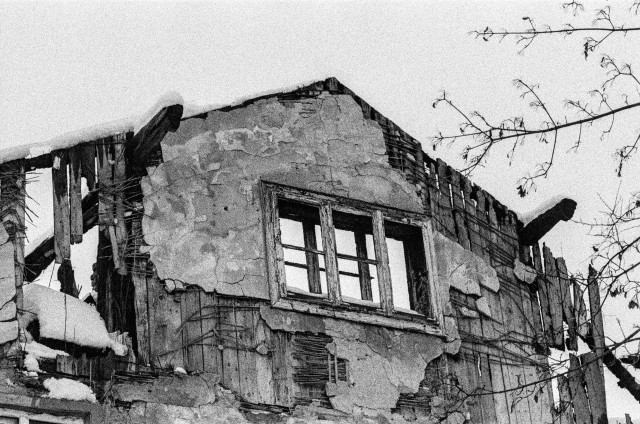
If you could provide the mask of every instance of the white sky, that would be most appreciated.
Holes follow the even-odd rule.
[[[562,23],[570,19],[556,2],[386,2],[350,2],[283,2],[170,3],[162,2],[51,3],[0,2],[0,109],[3,117],[0,129],[0,147],[42,141],[65,132],[143,112],[168,90],[178,90],[187,102],[222,103],[253,93],[333,75],[398,125],[424,143],[426,151],[460,167],[457,153],[443,145],[434,153],[429,146],[429,138],[439,131],[454,132],[458,121],[450,111],[430,107],[440,90],[444,89],[467,110],[480,110],[497,119],[526,110],[511,82],[516,77],[540,85],[540,94],[558,100],[550,105],[558,116],[572,116],[560,101],[597,87],[604,74],[597,56],[585,62],[579,38],[538,40],[521,56],[512,42],[482,42],[467,33],[487,26],[523,28],[522,16],[530,16],[538,22]],[[527,211],[555,194],[569,193],[578,203],[577,219],[591,220],[601,207],[598,196],[611,200],[621,181],[615,178],[612,142],[593,137],[579,154],[562,155],[548,179],[539,183],[538,190],[523,200],[516,195],[516,180],[540,158],[537,148],[521,151],[513,168],[506,165],[506,152],[494,152],[487,169],[476,173],[473,179],[515,211]],[[591,242],[585,235],[586,229],[575,223],[561,223],[547,240],[555,254],[565,256],[570,270],[586,272]],[[607,387],[610,416],[623,416],[625,411],[640,419],[640,406],[610,380]],[[607,334],[616,335],[618,317],[627,329],[640,318],[638,310],[627,310],[625,301],[619,301],[606,311]],[[605,43],[606,51],[619,60],[638,59],[638,36]],[[620,191],[626,192],[640,179],[638,162],[631,163]],[[590,22],[595,5],[587,5],[584,21]],[[50,196],[50,186],[43,186],[41,195]],[[41,217],[51,212],[39,210]]]

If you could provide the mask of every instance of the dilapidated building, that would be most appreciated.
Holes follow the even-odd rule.
[[[586,324],[568,308],[565,317],[553,305],[563,305],[562,291],[554,299],[545,288],[569,284],[566,269],[546,248],[542,256],[537,241],[560,220],[571,216],[575,203],[563,202],[526,227],[513,212],[445,163],[425,155],[422,145],[334,78],[270,94],[211,110],[188,111],[178,99],[168,98],[138,125],[125,121],[55,139],[49,143],[4,151],[0,173],[3,224],[0,228],[0,328],[2,336],[1,422],[171,423],[250,422],[398,422],[550,423],[568,417],[554,405],[547,364],[548,347],[575,343],[578,331],[588,336]],[[25,252],[25,181],[35,169],[50,169],[53,180],[54,231]],[[82,243],[83,235],[97,226],[99,234],[90,305],[77,299],[70,245]],[[30,283],[55,260],[63,294]]]

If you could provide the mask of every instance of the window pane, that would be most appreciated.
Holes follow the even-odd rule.
[[[306,269],[292,266],[290,265],[285,265],[285,275],[287,286],[288,288],[292,288],[308,292],[310,291],[308,279],[308,274]]]
[[[340,275],[340,286],[341,294],[344,300],[348,301],[347,297],[354,299],[361,300],[362,298],[360,287],[360,279],[357,277],[342,275]]]
[[[336,247],[337,253],[349,255],[356,256],[356,249],[355,236],[354,232],[340,229],[335,229]]]
[[[284,258],[285,262],[292,262],[306,266],[306,253],[303,251],[296,250],[285,248],[283,250]]]
[[[377,269],[377,265],[368,265],[369,269],[369,274],[371,278],[371,282],[372,302],[380,305],[380,294],[378,280]]]
[[[303,229],[302,222],[296,221],[289,219],[280,217],[280,221],[281,241],[283,244],[296,245],[294,246],[304,247],[304,242]]]
[[[388,252],[390,273],[391,275],[393,302],[394,306],[406,309],[411,309],[411,306],[409,294],[409,287],[406,270],[406,265],[404,247],[402,241],[389,238],[386,238]]]
[[[376,259],[375,252],[375,248],[374,244],[373,235],[370,234],[366,234],[365,237],[366,242],[367,258],[375,260]]]

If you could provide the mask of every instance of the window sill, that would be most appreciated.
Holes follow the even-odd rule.
[[[387,316],[368,310],[362,311],[348,310],[350,305],[346,305],[337,307],[325,301],[319,301],[315,299],[310,299],[304,301],[287,298],[282,298],[271,305],[275,308],[305,313],[315,315],[390,328],[423,333],[441,337],[444,337],[444,333],[438,324],[436,320],[427,318],[414,312],[411,314],[404,314],[401,310],[396,316]]]

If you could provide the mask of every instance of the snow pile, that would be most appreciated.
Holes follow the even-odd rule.
[[[41,372],[41,370],[39,367],[39,363],[37,357],[31,353],[29,353],[25,358],[24,362],[24,366],[27,371],[32,372]]]
[[[47,397],[51,398],[72,400],[79,401],[85,400],[92,403],[96,403],[97,401],[95,395],[91,389],[83,383],[66,378],[58,379],[52,377],[45,380],[43,384],[47,390],[49,390]]]
[[[70,355],[66,352],[59,350],[52,349],[35,341],[24,343],[22,345],[22,350],[32,355],[38,359],[55,359],[58,355],[62,356],[66,356]]]
[[[123,356],[127,351],[127,347],[118,342],[111,339],[106,329],[104,322],[95,308],[79,299],[37,284],[30,284],[23,287],[26,324],[37,318],[39,321],[41,337],[67,341],[78,345],[99,348],[110,348],[118,355]]]
[[[566,198],[571,199],[571,196],[564,194],[559,194],[561,195],[556,195],[544,202],[534,209],[523,214],[518,214],[518,217],[525,227],[527,225],[536,218],[553,207],[557,204],[562,200]]]

